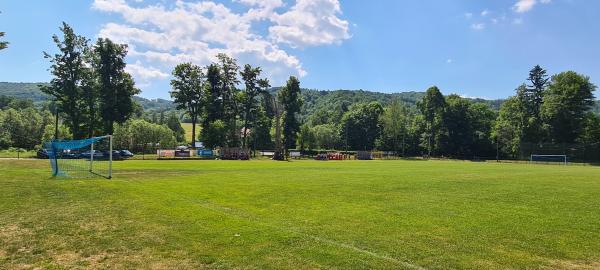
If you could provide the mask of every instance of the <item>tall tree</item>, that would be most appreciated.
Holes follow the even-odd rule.
[[[531,115],[539,118],[540,109],[543,101],[544,92],[546,89],[547,84],[549,80],[547,73],[548,72],[537,64],[531,71],[530,69],[528,80],[530,84],[526,87],[526,98],[521,102],[524,102],[528,113]]]
[[[399,100],[395,98],[385,109],[381,117],[383,128],[382,132],[384,137],[391,139],[392,149],[398,154],[398,145],[400,145],[402,156],[404,156],[405,152],[405,139],[407,130],[408,118],[409,113],[407,107]]]
[[[168,128],[172,130],[175,136],[176,141],[179,142],[185,142],[185,131],[181,124],[180,120],[175,111],[171,111],[166,118],[165,123],[164,123]]]
[[[225,54],[220,53],[217,56],[220,72],[220,77],[222,101],[222,113],[224,121],[228,131],[227,146],[233,147],[234,146],[239,146],[240,131],[237,127],[237,118],[239,114],[238,99],[239,98],[238,93],[239,91],[236,86],[240,83],[237,76],[239,69],[237,62],[235,59]]]
[[[82,89],[88,68],[85,63],[84,54],[88,47],[88,41],[85,37],[76,35],[71,27],[64,22],[60,30],[63,34],[62,41],[56,34],[52,37],[54,42],[60,51],[52,56],[44,51],[44,58],[50,59],[51,65],[50,69],[51,73],[54,77],[51,81],[49,86],[44,86],[40,89],[45,93],[55,98],[58,107],[57,114],[58,119],[58,111],[63,112],[66,116],[65,122],[70,129],[75,139],[79,139],[85,137],[85,132],[81,126],[85,118],[85,111],[80,109],[84,107]]]
[[[250,65],[246,64],[240,74],[245,85],[245,88],[242,97],[242,106],[244,111],[243,118],[242,147],[244,148],[248,147],[247,136],[249,125],[250,120],[254,118],[254,115],[250,115],[257,110],[258,102],[257,98],[261,92],[266,90],[269,86],[268,80],[258,78],[261,72],[261,68],[259,67],[254,68]]]
[[[205,77],[201,68],[198,66],[191,63],[184,63],[176,66],[173,72],[174,79],[171,81],[172,91],[170,91],[170,96],[174,99],[174,103],[177,104],[177,109],[185,110],[188,115],[191,119],[192,125],[192,147],[195,147],[196,133],[196,125],[199,114],[202,110],[204,104],[203,99],[203,89],[205,82]]]
[[[206,116],[203,120],[203,128],[207,128],[210,123],[223,118],[222,109],[223,111],[222,105],[223,97],[220,86],[221,84],[221,80],[220,69],[218,65],[214,64],[211,64],[206,67],[206,95]]]
[[[426,125],[427,124],[425,137],[428,154],[430,157],[434,151],[434,150],[440,148],[440,137],[444,112],[446,107],[446,102],[444,97],[436,86],[428,88],[423,98],[417,105],[423,115]]]
[[[133,96],[140,92],[135,86],[132,77],[124,70],[126,66],[124,59],[127,54],[127,45],[117,44],[108,39],[100,38],[94,47],[94,67],[97,74],[97,78],[100,100],[100,113],[105,126],[104,131],[109,134],[113,134],[114,123],[123,123],[129,119],[134,112]]]
[[[522,135],[522,141],[527,142],[539,142],[544,140],[544,135],[540,113],[541,105],[542,107],[544,93],[549,80],[545,70],[538,65],[531,69],[527,80],[529,84],[524,84],[517,88],[517,97],[521,106],[520,110],[522,111],[522,126],[523,130]]]
[[[594,103],[594,97],[593,92],[597,87],[589,81],[589,77],[577,73],[572,71],[566,71],[553,76],[547,90],[541,110],[542,117],[549,129],[551,139],[557,143],[571,143],[575,141],[581,133],[585,114],[589,111]]]
[[[372,150],[375,145],[375,140],[380,136],[380,123],[379,119],[383,111],[383,107],[377,102],[371,102],[369,103],[362,103],[352,106],[349,111],[345,113],[342,119],[340,133],[352,150]]]
[[[517,97],[511,97],[503,103],[498,115],[492,131],[492,136],[496,142],[497,147],[501,149],[503,153],[508,153],[512,158],[517,158],[520,149],[522,134],[522,113],[520,101]]]
[[[285,87],[279,92],[278,98],[284,109],[283,118],[283,144],[286,150],[291,149],[296,147],[296,137],[300,127],[300,124],[297,118],[297,115],[300,111],[302,104],[300,84],[299,80],[292,75],[288,80]]]

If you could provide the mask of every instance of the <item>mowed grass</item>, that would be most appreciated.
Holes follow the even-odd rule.
[[[191,143],[192,139],[192,124],[190,123],[181,123],[182,126],[185,131],[185,138],[187,142]],[[200,131],[200,125],[198,124],[196,124],[196,137],[197,137]]]
[[[481,163],[446,161],[303,161],[283,162],[265,161],[135,161],[115,162],[115,179],[50,179],[48,161],[0,160],[0,269],[29,268],[65,269],[82,268],[208,269],[600,269],[600,167]]]

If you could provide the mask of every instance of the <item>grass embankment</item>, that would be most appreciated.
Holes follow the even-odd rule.
[[[514,268],[598,269],[600,264],[600,167],[585,167],[433,161],[346,161],[336,162],[298,161],[288,162],[258,161],[134,161],[115,162],[115,179],[50,179],[48,161],[1,160],[0,168],[0,269],[29,268],[80,268],[231,269],[308,269],[327,268],[350,269],[443,269],[456,268],[501,269]]]

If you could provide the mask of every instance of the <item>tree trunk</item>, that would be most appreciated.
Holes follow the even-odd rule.
[[[249,109],[249,105],[245,111],[244,116],[244,127],[243,131],[242,148],[244,148],[245,149],[247,145],[247,131],[248,127]]]
[[[192,119],[192,140],[191,138],[192,149],[196,149],[195,139],[196,129],[196,125],[197,117],[193,116]]]

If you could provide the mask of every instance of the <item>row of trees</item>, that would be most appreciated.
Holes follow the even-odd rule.
[[[55,128],[53,124],[53,117],[48,108],[36,108],[31,101],[26,100],[22,100],[0,96],[0,149],[5,149],[11,147],[26,149],[31,149],[40,145],[42,141],[50,141],[54,136]],[[61,125],[59,128],[59,135],[63,138],[71,137],[69,129]]]
[[[260,67],[254,67],[247,64],[241,69],[235,59],[223,54],[217,54],[217,62],[204,67],[200,67],[191,63],[183,63],[176,66],[173,72],[172,89],[170,93],[178,109],[185,111],[192,124],[192,145],[195,145],[196,135],[196,124],[200,118],[201,130],[199,138],[208,148],[223,147],[240,147],[247,148],[251,146],[271,147],[271,128],[275,130],[275,145],[279,145],[281,133],[283,146],[287,148],[294,148],[300,125],[297,115],[300,111],[302,104],[300,93],[300,84],[297,78],[291,76],[284,87],[275,98],[269,91],[270,85],[268,79],[260,78],[262,71]],[[238,88],[238,84],[244,84],[243,90]]]
[[[53,55],[44,52],[44,57],[50,60],[51,64],[50,70],[53,76],[49,86],[41,86],[42,91],[54,98],[56,106],[56,120],[58,124],[58,113],[62,114],[65,123],[71,131],[73,138],[77,139],[94,136],[100,134],[113,134],[114,123],[123,123],[130,118],[135,109],[132,97],[140,91],[135,86],[132,77],[124,71],[126,65],[124,59],[127,54],[127,45],[117,44],[108,39],[99,38],[92,47],[87,38],[77,35],[69,25],[64,23],[60,30],[63,34],[62,40],[57,34],[52,37],[59,51]]]
[[[500,110],[499,115],[494,127],[493,136],[501,142],[504,151],[513,155],[518,153],[523,143],[537,143],[548,142],[565,145],[577,143],[590,145],[600,143],[599,131],[597,127],[600,120],[591,110],[594,103],[594,92],[597,87],[590,82],[588,77],[569,71],[558,74],[548,78],[545,70],[537,66],[532,69],[528,78],[529,84],[523,84],[517,88],[516,95],[510,98],[505,102]]]
[[[600,142],[600,118],[592,112],[594,86],[587,77],[571,71],[560,73],[549,78],[541,67],[537,66],[530,71],[528,83],[519,87],[515,96],[508,99],[502,106],[499,112],[492,110],[486,104],[474,102],[456,95],[444,96],[437,87],[432,87],[427,90],[422,100],[415,106],[409,106],[398,100],[392,101],[385,108],[378,102],[352,104],[347,107],[342,106],[341,112],[336,111],[316,113],[311,116],[300,129],[298,144],[302,149],[333,149],[366,150],[376,149],[394,151],[402,155],[423,155],[471,158],[475,156],[486,157],[493,157],[497,155],[514,158],[520,157],[523,145],[528,143],[564,145],[576,143],[592,148]]]

